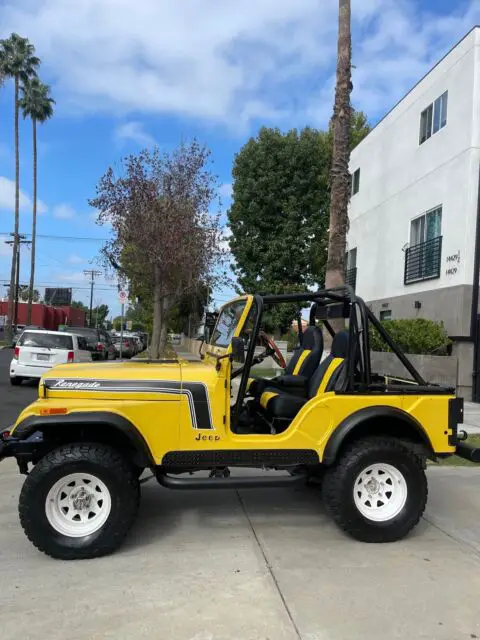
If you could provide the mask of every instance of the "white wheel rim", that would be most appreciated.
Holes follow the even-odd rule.
[[[108,518],[111,510],[111,498],[110,493],[105,483],[95,476],[88,473],[73,473],[63,477],[52,486],[47,496],[45,506],[46,516],[50,524],[58,533],[71,537],[82,537],[93,534],[101,528]]]
[[[395,518],[401,511],[406,503],[408,490],[404,476],[396,467],[386,463],[376,463],[365,468],[357,477],[354,484],[354,501],[357,508],[364,518],[377,522],[384,522]]]

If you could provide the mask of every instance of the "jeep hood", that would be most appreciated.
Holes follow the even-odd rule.
[[[216,375],[214,367],[204,362],[174,361],[170,360],[161,362],[136,361],[118,362],[65,364],[55,367],[43,375],[39,392],[40,396],[45,395],[50,397],[59,394],[63,397],[73,396],[78,397],[79,392],[93,395],[97,398],[102,395],[118,394],[123,391],[145,393],[150,391],[158,393],[163,389],[172,391],[190,383],[200,382],[208,385]]]
[[[144,383],[146,387],[151,386],[154,382],[162,381],[181,382],[181,367],[179,361],[151,362],[125,362],[85,363],[58,365],[42,376],[41,383],[45,388],[48,395],[52,395],[57,391],[62,391],[63,397],[67,391],[95,391],[97,396],[102,390],[109,391],[138,386],[140,390]]]

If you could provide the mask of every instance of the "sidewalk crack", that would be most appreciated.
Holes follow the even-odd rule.
[[[289,619],[291,623],[296,635],[299,640],[303,640],[302,636],[296,624],[291,611],[286,601],[286,599],[281,589],[272,567],[269,561],[264,547],[256,531],[253,523],[247,510],[245,502],[238,490],[235,490],[238,498],[255,540],[262,555],[266,566]]]

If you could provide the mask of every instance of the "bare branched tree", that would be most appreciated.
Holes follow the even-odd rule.
[[[217,195],[217,180],[209,168],[209,151],[194,141],[189,144],[183,144],[170,154],[161,154],[157,149],[152,152],[144,150],[123,160],[121,175],[116,176],[112,168],[108,169],[97,185],[97,197],[89,203],[98,210],[98,222],[112,224],[114,238],[104,246],[102,253],[105,263],[116,265],[125,279],[129,281],[131,290],[153,292],[153,325],[150,358],[160,358],[166,346],[169,312],[183,295],[194,291],[213,269],[222,256],[219,216],[209,214],[209,206]]]

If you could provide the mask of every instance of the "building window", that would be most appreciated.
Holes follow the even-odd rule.
[[[353,173],[352,180],[352,195],[354,195],[359,192],[360,180],[360,168],[359,168]]]
[[[404,283],[409,284],[418,281],[440,277],[440,270],[442,239],[441,232],[442,206],[438,206],[411,221],[410,232],[410,245],[405,252],[405,262]]]
[[[346,267],[345,272],[345,284],[351,286],[354,291],[356,286],[357,268],[357,248],[353,248],[346,253],[346,258],[345,263]]]
[[[384,311],[380,311],[380,319],[381,321],[390,320],[392,319],[392,311],[390,310],[382,310]]]
[[[420,127],[420,136],[419,143],[421,144],[446,125],[447,117],[448,91],[446,91],[425,109],[421,112]]]

